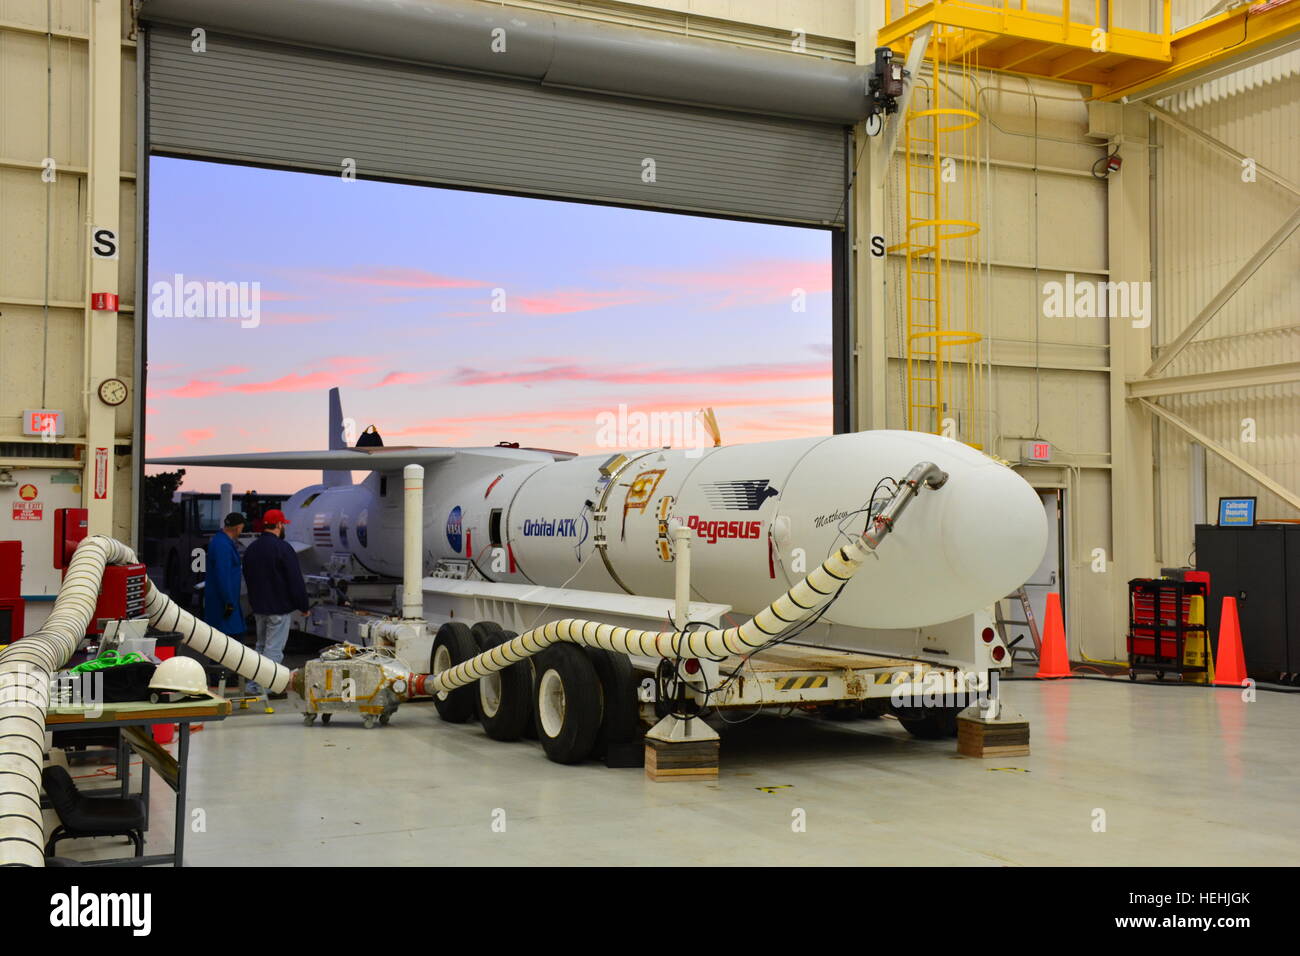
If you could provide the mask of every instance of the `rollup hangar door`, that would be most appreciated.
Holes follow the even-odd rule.
[[[851,126],[865,114],[866,69],[813,57],[773,53],[464,0],[324,0],[250,4],[243,0],[143,0],[146,51],[141,78],[146,104],[141,132],[146,153],[462,188],[830,228],[834,237],[835,428],[845,428],[848,399],[846,216],[850,203]]]

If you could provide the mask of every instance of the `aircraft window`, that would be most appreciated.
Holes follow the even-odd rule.
[[[502,509],[494,509],[490,512],[489,527],[490,547],[499,547],[502,545],[501,532]]]
[[[312,493],[303,501],[299,507],[304,508],[308,506],[318,498],[320,493]]]
[[[340,545],[345,548],[349,547],[348,538],[348,520],[346,515],[341,515],[339,523],[339,535]]]
[[[362,511],[356,520],[355,531],[357,540],[360,546],[367,547],[367,527],[368,511]]]

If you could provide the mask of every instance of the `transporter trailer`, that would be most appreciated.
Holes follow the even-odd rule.
[[[1012,663],[987,608],[941,624],[923,627],[870,629],[829,622],[825,616],[860,568],[867,576],[890,552],[875,553],[912,501],[942,490],[949,476],[931,463],[918,464],[861,518],[865,528],[782,596],[742,625],[730,605],[691,601],[691,553],[700,531],[681,522],[663,529],[671,542],[676,596],[667,598],[483,580],[469,561],[439,560],[431,576],[418,579],[423,488],[419,465],[405,469],[407,551],[415,556],[401,585],[358,570],[343,554],[308,581],[318,600],[301,624],[305,630],[353,649],[325,655],[336,662],[349,657],[353,676],[368,658],[401,663],[402,679],[384,684],[379,672],[361,678],[369,696],[357,708],[367,727],[388,721],[400,702],[430,696],[442,722],[478,721],[489,738],[505,741],[536,737],[550,760],[574,764],[594,757],[613,767],[637,766],[676,745],[716,746],[718,729],[756,713],[816,713],[840,719],[894,716],[912,735],[926,740],[956,736],[957,714],[974,703],[995,714],[997,674]],[[295,685],[304,698],[306,724],[318,713],[346,709],[336,691],[327,699],[319,679]],[[709,759],[674,770],[669,759],[658,757],[660,776],[708,774]],[[383,685],[385,705],[377,711],[373,699]]]

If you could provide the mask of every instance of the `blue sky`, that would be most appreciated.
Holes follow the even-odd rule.
[[[503,441],[585,452],[596,451],[597,414],[627,404],[632,411],[679,411],[713,405],[728,444],[827,433],[831,430],[831,239],[825,231],[170,159],[153,158],[150,186],[147,454],[180,455],[325,447],[326,389],[341,386],[345,415],[378,427],[388,444],[471,445]],[[260,320],[254,328],[236,316],[171,314],[169,288],[178,272],[188,282],[260,283]],[[214,491],[222,479],[264,491],[289,491],[313,479],[311,475],[192,468],[184,487]]]

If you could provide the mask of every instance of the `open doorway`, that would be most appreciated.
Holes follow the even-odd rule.
[[[1017,660],[1033,660],[1042,631],[1049,594],[1056,593],[1060,596],[1063,616],[1065,612],[1065,491],[1058,488],[1038,488],[1037,492],[1047,518],[1048,538],[1042,561],[1023,586],[1029,609],[1014,595],[1002,603],[1003,625],[1004,636]]]

